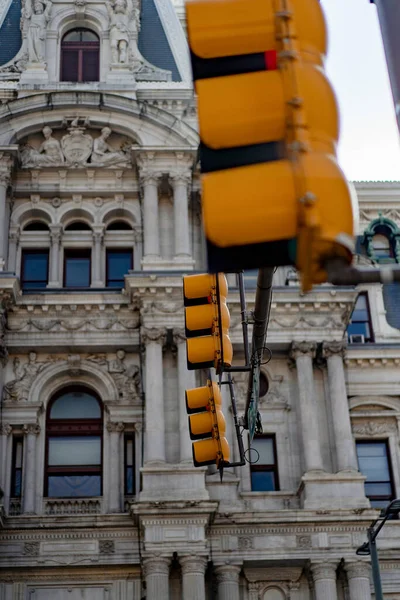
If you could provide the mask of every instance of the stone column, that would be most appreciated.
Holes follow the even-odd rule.
[[[345,342],[338,342],[323,343],[323,356],[327,359],[328,379],[332,421],[336,451],[337,471],[358,471],[358,464],[356,455],[355,446],[352,434],[345,379],[343,360],[345,348]]]
[[[179,559],[182,571],[182,597],[186,600],[205,600],[205,573],[207,566],[207,560],[205,557],[197,556],[184,556]]]
[[[357,561],[355,562],[345,563],[345,570],[346,570],[349,587],[349,600],[371,600],[370,568],[368,563],[361,561]]]
[[[118,423],[109,421],[107,424],[107,430],[109,433],[109,447],[110,457],[109,466],[110,470],[109,477],[109,501],[108,512],[112,513],[121,512],[121,502],[122,488],[120,474],[120,465],[123,460],[123,456],[120,455],[120,442],[122,433],[125,427],[123,423],[119,422]]]
[[[50,237],[51,241],[50,256],[50,274],[48,286],[50,288],[56,287],[58,288],[62,287],[59,255],[61,239],[62,229],[61,225],[50,225]]]
[[[26,445],[24,454],[23,477],[23,514],[35,514],[36,470],[36,442],[37,436],[40,432],[40,426],[35,423],[30,423],[23,426],[23,431],[26,437]]]
[[[163,391],[163,377],[162,346],[166,338],[165,330],[153,329],[142,330],[142,340],[145,344],[145,393],[146,411],[145,434],[145,463],[154,463],[165,462],[166,457],[165,450],[165,425]]]
[[[311,571],[314,583],[315,593],[315,600],[337,600],[336,572],[337,566],[335,563],[324,562],[322,563],[311,563]]]
[[[94,227],[93,236],[93,247],[92,266],[91,287],[104,287],[104,282],[102,278],[101,268],[102,250],[102,245],[104,237],[104,226],[97,227]]]
[[[0,271],[3,271],[6,263],[8,239],[8,219],[9,215],[7,213],[7,189],[10,183],[11,173],[11,169],[13,164],[13,160],[11,156],[0,151]]]
[[[183,171],[171,175],[170,179],[174,195],[174,223],[175,245],[175,256],[187,258],[191,255],[190,249],[189,226],[188,197],[188,187],[191,181],[191,175],[190,171]]]
[[[6,423],[0,424],[0,461],[1,459],[0,467],[0,488],[6,496],[6,479],[7,473],[10,469],[8,458],[8,438],[12,430],[11,424]],[[0,367],[1,370],[1,364]]]
[[[143,188],[143,220],[144,242],[144,254],[143,261],[160,258],[159,237],[159,210],[158,187],[160,177],[160,173],[152,172],[145,170],[141,170],[141,175],[140,182]]]
[[[169,600],[169,573],[170,559],[163,557],[155,556],[157,557],[151,557],[145,558],[143,564],[146,583],[146,598],[157,600]]]
[[[174,341],[177,346],[178,370],[178,392],[179,414],[180,461],[192,464],[192,442],[189,435],[188,416],[186,409],[185,394],[186,390],[196,387],[194,371],[187,370],[186,339],[184,330],[174,330]]]
[[[216,566],[215,573],[217,578],[218,592],[218,600],[239,600],[239,577],[241,570],[241,566],[230,564],[226,564],[224,565]]]
[[[248,596],[249,600],[259,600],[259,587],[260,587],[258,582],[249,582],[248,585],[248,592],[249,592]]]
[[[20,230],[19,226],[10,226],[9,231],[9,244],[8,261],[7,270],[10,272],[16,273],[17,252],[19,243],[20,235]]]
[[[313,359],[315,356],[316,347],[314,343],[304,342],[299,343],[293,343],[291,350],[291,356],[296,362],[299,393],[299,418],[304,457],[305,471],[323,471],[323,463],[319,435],[319,428],[317,416],[317,405],[314,386],[313,365]]]

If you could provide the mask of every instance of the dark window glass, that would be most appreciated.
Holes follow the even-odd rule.
[[[24,231],[49,231],[49,228],[47,224],[43,222],[37,221],[28,224],[24,227]]]
[[[259,386],[259,397],[262,398],[267,394],[269,388],[269,384],[267,376],[263,373],[261,371],[260,375]]]
[[[14,498],[20,498],[22,494],[22,478],[23,456],[23,437],[14,437],[13,440],[12,468],[11,495]]]
[[[127,230],[132,230],[132,228],[130,224],[124,221],[115,221],[107,226],[107,231],[113,231],[118,230],[116,231]]]
[[[48,250],[23,250],[22,253],[21,276],[21,285],[24,290],[45,288],[48,283],[48,266],[49,254]]]
[[[99,53],[100,47],[99,40],[96,34],[88,30],[78,29],[70,32],[65,35],[62,41],[61,48],[61,80],[75,82],[87,82],[99,80]]]
[[[122,288],[124,285],[124,276],[128,274],[128,271],[132,269],[133,263],[133,255],[132,250],[109,249],[107,252],[107,287],[111,287]]]
[[[274,491],[279,489],[278,468],[276,458],[275,436],[255,436],[251,444],[250,458],[252,462],[250,467],[251,469],[251,481],[252,491]]]
[[[64,257],[64,287],[80,288],[89,287],[91,279],[91,254],[90,250],[83,249],[81,250],[65,250]]]
[[[99,399],[89,390],[81,388],[69,388],[58,394],[52,402],[48,412],[46,430],[46,469],[45,494],[50,497],[81,497],[98,496],[102,494],[102,414]]]
[[[91,231],[91,228],[87,223],[79,221],[78,221],[71,223],[65,227],[65,231]]]
[[[135,495],[135,473],[134,469],[135,465],[135,457],[134,438],[134,434],[129,433],[125,435],[124,442],[125,447],[124,452],[125,476],[125,495]]]
[[[347,330],[348,339],[350,343],[354,342],[360,338],[352,338],[351,336],[363,336],[365,342],[373,342],[373,336],[368,297],[366,293],[363,293],[358,296]]]
[[[372,240],[372,244],[375,256],[379,259],[393,258],[394,255],[392,246],[388,237],[381,233],[379,233],[374,236]]]
[[[389,457],[388,446],[386,441],[359,441],[356,443],[359,468],[361,473],[367,477],[365,484],[365,494],[370,500],[372,506],[379,508],[385,507],[394,498],[391,468]]]

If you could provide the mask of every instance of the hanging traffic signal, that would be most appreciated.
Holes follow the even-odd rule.
[[[191,0],[186,3],[188,32],[194,78],[198,101],[203,218],[208,250],[209,271],[228,271],[267,266],[295,264],[301,272],[303,289],[307,291],[313,284],[326,281],[325,263],[327,259],[339,257],[351,262],[353,245],[353,201],[348,184],[335,159],[339,130],[338,110],[334,93],[322,69],[327,48],[325,20],[319,0]]]
[[[220,389],[217,384],[208,380],[206,386],[189,390],[186,391],[186,405],[189,416],[189,430],[191,439],[195,440],[192,447],[194,467],[202,466],[214,464],[218,467],[222,467],[224,463],[229,462],[230,452],[229,445],[225,436],[226,428],[226,424],[224,416],[222,412],[222,401]]]
[[[231,366],[233,351],[229,335],[230,315],[226,302],[228,291],[226,277],[221,273],[214,275],[206,274],[186,276],[183,280],[185,315],[185,325],[187,341],[187,365],[189,370],[215,367],[217,372],[221,372],[224,366]]]

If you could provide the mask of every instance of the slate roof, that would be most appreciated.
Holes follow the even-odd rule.
[[[386,318],[389,325],[395,328],[400,329],[400,285],[395,283],[393,284],[385,284],[383,287],[383,295],[384,303],[386,311]]]
[[[141,13],[141,30],[139,36],[139,47],[140,51],[146,60],[155,66],[171,71],[173,81],[181,81],[178,69],[167,39],[165,32],[153,0],[142,0]],[[21,0],[12,0],[10,8],[0,29],[0,66],[11,60],[17,53],[21,45],[20,19],[21,15]]]

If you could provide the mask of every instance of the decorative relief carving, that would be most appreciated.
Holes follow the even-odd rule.
[[[316,351],[316,344],[311,342],[293,342],[290,352],[290,357],[295,360],[300,357],[304,356],[308,356],[315,359]]]
[[[380,435],[386,433],[397,433],[397,423],[393,420],[381,420],[380,418],[378,422],[368,421],[358,421],[352,425],[352,429],[354,434],[365,435]]]
[[[7,423],[4,423],[0,425],[0,435],[9,436],[12,430],[12,429],[11,425]]]
[[[142,342],[146,344],[148,342],[155,341],[163,345],[165,344],[166,338],[166,330],[164,329],[150,328],[152,329],[142,328],[141,333],[142,338]]]
[[[332,356],[338,355],[344,358],[347,345],[346,341],[340,340],[341,341],[324,342],[322,346],[322,356],[327,359]]]
[[[4,152],[0,152],[0,184],[8,186],[10,182],[11,172],[12,167],[14,162],[12,157],[8,154]]]
[[[305,549],[311,549],[312,545],[311,536],[307,535],[297,535],[296,538],[296,544],[298,548]]]
[[[29,391],[34,380],[38,374],[46,365],[47,363],[37,362],[37,356],[35,352],[30,352],[29,355],[28,362],[22,367],[19,356],[14,358],[13,367],[15,378],[4,385],[3,392],[3,397],[5,401],[23,401],[28,399]]]
[[[90,355],[86,360],[93,362],[102,367],[107,367],[108,372],[114,380],[118,390],[120,399],[126,399],[139,398],[141,391],[140,368],[136,365],[127,366],[125,363],[125,351],[121,349],[117,351],[114,359],[107,360],[105,355]]]
[[[120,148],[115,148],[107,142],[113,131],[108,127],[102,128],[100,136],[94,138],[92,133],[87,133],[86,129],[90,124],[89,118],[82,119],[76,117],[69,124],[67,119],[63,120],[62,127],[67,127],[69,133],[64,135],[60,141],[53,137],[53,130],[49,127],[44,127],[42,131],[45,140],[37,149],[27,142],[21,148],[20,156],[23,168],[31,168],[57,166],[77,167],[94,166],[98,167],[125,168],[129,166],[131,162],[130,155],[131,141],[125,139]]]
[[[7,325],[7,331],[29,332],[40,331],[52,332],[73,331],[118,331],[131,330],[137,328],[139,321],[138,317],[126,318],[119,318],[115,314],[88,317],[88,316],[83,317],[60,319],[53,319],[49,318],[43,319],[25,319],[15,318],[10,320]]]
[[[99,540],[99,553],[102,554],[114,554],[115,552],[115,542],[112,540]]]
[[[124,431],[125,427],[124,423],[120,422],[113,422],[109,421],[107,424],[107,431],[110,433],[121,433]]]
[[[24,545],[24,549],[23,551],[24,555],[33,557],[39,555],[40,547],[40,542],[34,541],[32,542],[25,542]]]
[[[351,562],[345,561],[345,568],[348,578],[356,578],[361,577],[370,579],[370,565],[366,562],[361,561]]]
[[[140,28],[140,12],[139,5],[137,0],[106,0],[106,5],[109,18],[110,34],[111,58],[113,65],[126,64],[130,64],[133,70],[137,70],[144,60],[139,51],[137,46],[138,36]]]
[[[238,538],[238,549],[241,550],[246,550],[253,549],[253,538],[249,536],[242,536]]]
[[[29,62],[43,64],[45,61],[45,52],[46,30],[49,21],[52,8],[52,4],[51,0],[25,0],[21,14],[22,30],[26,37],[26,42],[28,58]]]
[[[23,425],[22,429],[24,434],[27,435],[39,435],[41,429],[38,423],[30,423],[28,424]]]

